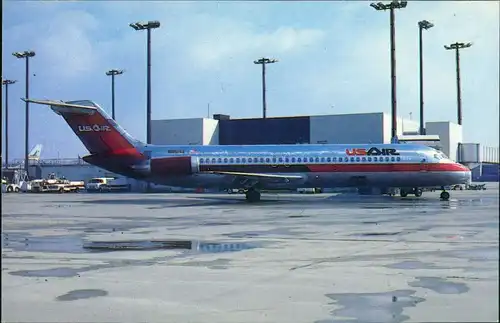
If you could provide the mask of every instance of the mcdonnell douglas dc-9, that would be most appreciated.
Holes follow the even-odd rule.
[[[124,176],[163,185],[192,188],[244,189],[248,203],[260,201],[262,190],[309,188],[367,187],[400,188],[400,194],[404,197],[410,194],[421,196],[423,187],[442,187],[441,200],[447,200],[451,197],[444,186],[469,183],[472,174],[468,168],[451,160],[438,150],[423,145],[397,144],[342,145],[337,144],[277,145],[215,145],[211,146],[175,145],[162,146],[142,143],[131,136],[108,115],[99,105],[89,100],[63,102],[59,101],[22,99],[28,102],[50,106],[53,111],[63,117],[91,154],[82,158],[88,163]]]

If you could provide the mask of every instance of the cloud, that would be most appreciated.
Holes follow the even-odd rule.
[[[252,27],[238,24],[238,22],[229,20],[211,20],[212,23],[206,22],[205,25],[210,27],[208,32],[203,32],[196,37],[191,43],[188,50],[190,57],[194,60],[196,64],[202,68],[220,67],[225,61],[239,56],[244,58],[273,55],[294,54],[302,52],[309,47],[318,43],[326,36],[322,30],[310,29],[302,29],[287,27],[282,27],[270,32],[258,32],[252,29]]]

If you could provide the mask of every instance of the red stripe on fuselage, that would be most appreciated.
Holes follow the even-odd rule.
[[[344,164],[315,164],[307,165],[311,172],[415,172],[419,171],[442,172],[458,172],[471,171],[463,165],[452,163],[414,163],[416,164],[400,163],[389,164],[383,163],[377,164],[373,163],[367,164],[352,164],[346,163]]]

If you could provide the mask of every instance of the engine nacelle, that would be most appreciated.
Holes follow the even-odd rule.
[[[161,176],[164,175],[166,176],[171,175],[187,175],[199,172],[199,162],[197,157],[185,156],[181,156],[179,157],[170,157],[154,158],[144,163],[145,164],[135,165],[133,168],[137,171],[144,173],[152,174]]]

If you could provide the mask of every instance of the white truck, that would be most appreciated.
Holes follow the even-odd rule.
[[[122,191],[130,191],[132,186],[128,183],[126,178],[106,177],[97,177],[91,179],[87,182],[86,187],[87,192],[101,192]]]

